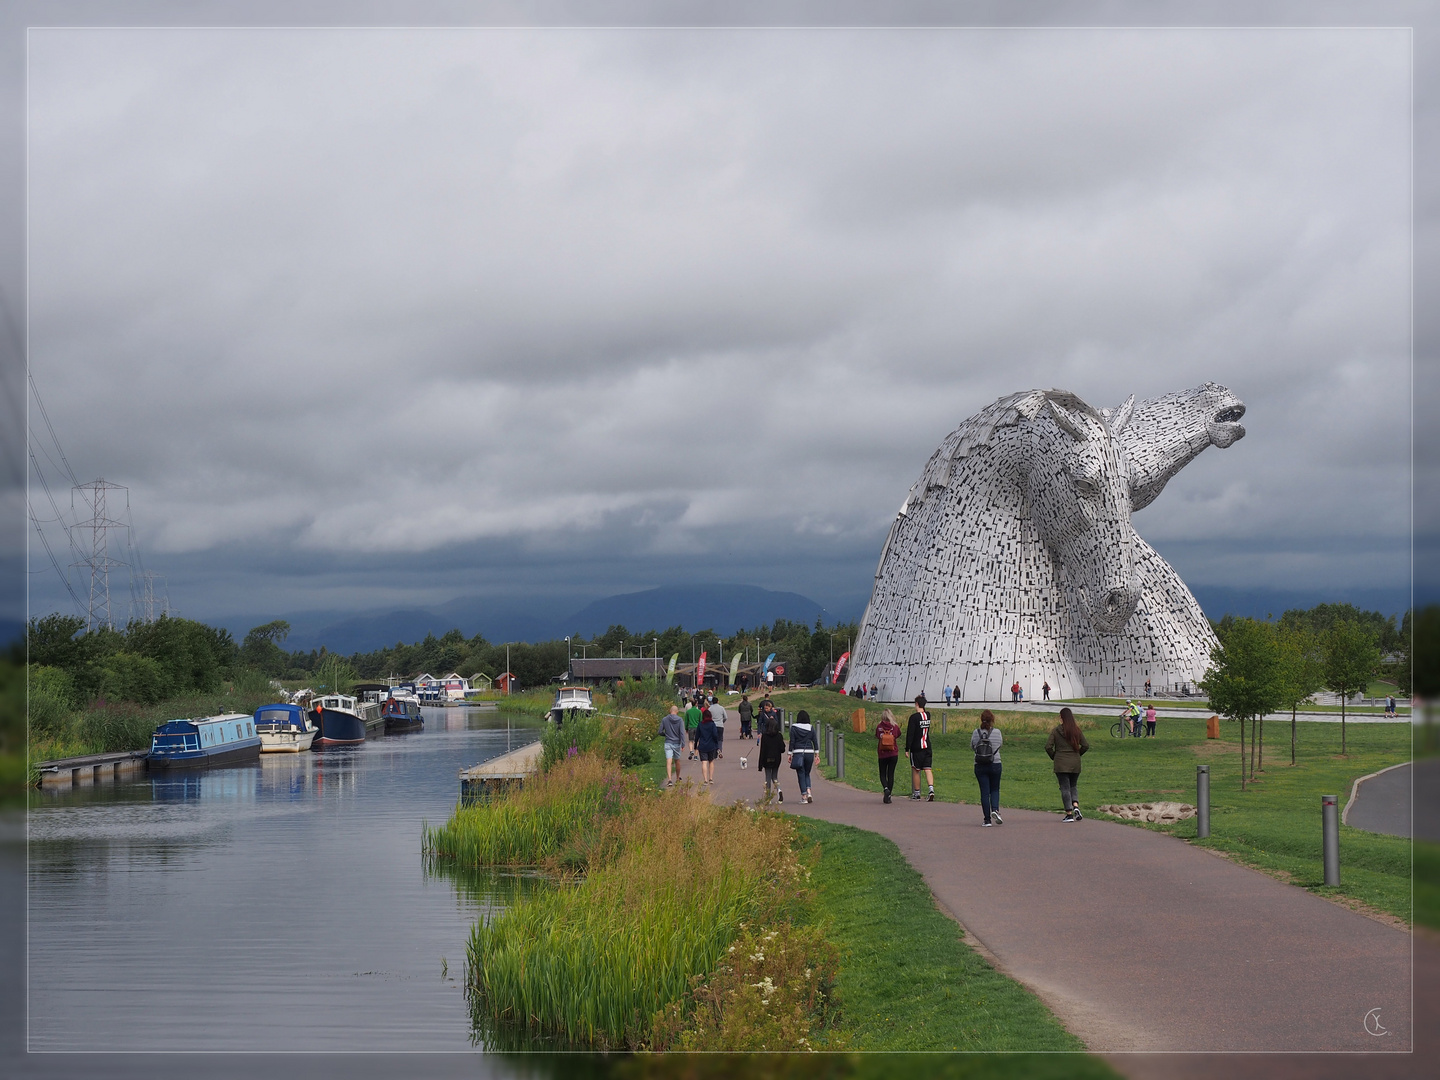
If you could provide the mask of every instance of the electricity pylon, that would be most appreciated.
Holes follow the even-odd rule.
[[[79,561],[70,565],[78,569],[88,569],[90,577],[86,630],[91,631],[102,625],[113,628],[109,583],[110,568],[128,566],[123,560],[112,559],[109,555],[108,535],[113,529],[128,533],[129,523],[109,516],[109,503],[112,491],[124,493],[125,513],[128,518],[128,488],[98,479],[92,483],[72,486],[72,512],[77,516],[71,531],[81,535],[89,534],[88,548],[81,544],[76,545]],[[75,504],[76,493],[80,494],[85,510],[89,511],[89,520],[82,519]]]

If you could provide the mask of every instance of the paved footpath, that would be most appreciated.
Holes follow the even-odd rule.
[[[982,829],[978,805],[913,802],[904,796],[885,806],[878,795],[814,777],[814,804],[800,803],[795,772],[781,768],[785,811],[872,830],[895,842],[945,908],[1002,970],[1034,990],[1068,1028],[1095,1051],[1403,1051],[1411,1049],[1412,936],[1164,834],[1089,818],[1072,825],[1042,811],[1004,810],[1004,825]],[[740,754],[754,755],[754,743],[729,740],[716,769],[715,800],[755,802],[764,792],[761,773],[740,767]],[[965,783],[963,797],[979,801],[973,776],[936,778],[941,785]],[[872,758],[852,755],[849,768],[874,768]],[[905,788],[909,777],[902,757],[897,780]],[[697,762],[685,762],[687,778],[698,778]]]

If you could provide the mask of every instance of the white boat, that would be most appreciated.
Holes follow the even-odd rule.
[[[318,730],[310,722],[303,707],[291,704],[274,704],[259,707],[254,714],[254,724],[256,732],[261,738],[261,753],[292,752],[296,753],[310,750]]]
[[[563,686],[558,689],[549,714],[550,718],[558,724],[562,723],[567,714],[572,717],[578,712],[589,713],[595,711],[591,691],[588,687],[578,686]]]

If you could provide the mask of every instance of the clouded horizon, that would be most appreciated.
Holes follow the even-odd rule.
[[[1026,387],[1066,387],[1100,408],[1217,380],[1247,402],[1246,439],[1192,463],[1134,523],[1192,586],[1403,590],[1410,580],[1411,39],[1405,30],[962,31],[152,30],[31,30],[28,51],[29,357],[36,382],[76,471],[127,485],[138,545],[186,616],[439,602],[461,595],[594,597],[682,581],[739,581],[807,594],[829,607],[866,594],[889,520],[943,435],[998,396]],[[73,608],[41,551],[31,551],[32,611]]]

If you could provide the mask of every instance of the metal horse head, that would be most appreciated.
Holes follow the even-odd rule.
[[[1100,633],[1118,634],[1130,619],[1140,599],[1141,585],[1137,571],[1135,535],[1131,522],[1127,466],[1118,438],[1130,419],[1134,397],[1107,417],[1067,391],[1044,391],[1045,404],[1027,427],[1032,448],[1026,485],[1032,519],[1043,544],[1060,565],[1083,614]]]

